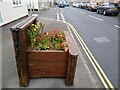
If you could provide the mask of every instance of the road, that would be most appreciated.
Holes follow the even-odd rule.
[[[118,29],[120,28],[118,25],[118,16],[105,16],[98,14],[94,12],[92,12],[85,10],[77,8],[69,7],[65,7],[67,8],[58,9],[54,8],[51,12],[45,11],[47,12],[43,12],[47,14],[41,14],[41,17],[51,18],[53,19],[62,20],[71,23],[75,28],[81,36],[84,41],[99,64],[107,76],[108,78],[112,83],[115,88],[119,87],[118,86]],[[86,55],[81,47],[80,43],[78,46],[79,46],[80,50],[82,50],[84,56],[90,70],[93,75],[97,76],[96,71],[95,73],[94,69]]]
[[[119,29],[118,22],[118,17],[112,16],[105,16],[98,14],[94,13],[96,12],[91,12],[81,9],[75,8],[69,7],[71,8],[66,8],[62,9],[65,20],[73,25],[79,33],[92,53],[103,70],[113,84],[117,89],[118,85],[118,27]],[[86,59],[91,71],[92,71],[93,68],[92,67],[90,64],[88,59]],[[86,57],[85,54],[84,57]]]

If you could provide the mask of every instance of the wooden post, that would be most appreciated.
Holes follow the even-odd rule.
[[[29,82],[29,77],[28,64],[26,52],[27,49],[29,44],[27,43],[29,43],[28,39],[29,41],[28,37],[26,28],[27,29],[32,23],[36,24],[36,20],[37,16],[33,16],[31,17],[30,17],[25,20],[24,21],[17,24],[10,28],[12,32],[13,41],[14,45],[14,48],[16,60],[16,64],[18,72],[19,79],[20,85],[20,86],[24,87],[28,86]]]
[[[74,79],[76,68],[77,57],[78,55],[77,49],[75,43],[69,33],[70,32],[66,32],[64,33],[68,36],[66,37],[69,49],[68,62],[67,66],[66,77],[65,84],[68,86],[72,86],[74,83]]]
[[[72,86],[74,84],[74,80],[75,72],[76,68],[77,56],[74,56],[69,54],[68,61],[67,70],[66,75],[66,79],[65,84],[68,86]]]

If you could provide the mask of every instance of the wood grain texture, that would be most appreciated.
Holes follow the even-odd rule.
[[[32,24],[36,24],[37,22],[37,16],[35,16],[30,19],[30,20],[20,27],[21,30],[25,30],[27,28]]]
[[[51,50],[46,51],[46,50],[41,51],[43,50],[35,52],[31,51],[33,52],[28,52],[29,69],[29,73],[31,78],[36,77],[66,77],[67,59],[68,61],[68,52],[64,52],[64,51],[59,52],[59,49],[58,51],[54,50],[51,51]]]
[[[67,86],[71,86],[74,85],[74,78],[76,69],[76,65],[78,53],[76,45],[69,33],[70,32],[65,31],[64,32],[66,35],[66,39],[68,44],[69,50],[68,61],[66,74],[66,78],[65,83]]]

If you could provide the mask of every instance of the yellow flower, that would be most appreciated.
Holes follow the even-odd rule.
[[[38,30],[34,28],[34,31]]]
[[[38,29],[37,25],[35,25],[35,28]]]
[[[45,26],[44,22],[43,24],[42,22],[42,26]]]
[[[36,41],[36,39],[33,40]]]
[[[47,33],[46,31],[46,35],[49,35],[48,31]]]
[[[33,23],[32,26],[35,26]]]

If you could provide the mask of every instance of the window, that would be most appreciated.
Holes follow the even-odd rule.
[[[21,0],[13,0],[13,5],[17,6],[20,5],[21,5]]]

